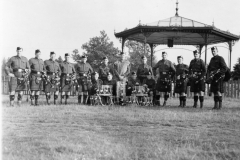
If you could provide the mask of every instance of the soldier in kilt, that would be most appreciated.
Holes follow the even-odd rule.
[[[193,50],[194,58],[195,59],[191,60],[189,67],[190,83],[190,91],[193,92],[194,92],[194,103],[193,107],[196,108],[197,108],[197,103],[199,98],[200,104],[200,108],[204,107],[203,106],[204,99],[205,85],[205,81],[206,69],[204,61],[200,58],[200,55],[198,51],[196,49],[194,52]]]
[[[209,77],[207,82],[210,84],[211,84],[210,91],[210,92],[214,93],[214,105],[213,109],[221,109],[222,107],[222,93],[224,93],[223,85],[223,81],[225,74],[227,70],[228,69],[224,59],[220,56],[218,55],[218,51],[217,47],[212,47],[211,49],[213,57],[211,58],[207,71],[210,77]]]
[[[46,75],[47,77],[45,78],[44,89],[46,96],[47,104],[50,104],[50,102],[49,102],[51,98],[51,93],[54,93],[54,103],[55,105],[58,98],[59,90],[60,80],[61,70],[58,62],[54,60],[56,59],[56,54],[54,52],[50,52],[50,58],[49,60],[45,60],[44,63],[46,70]]]
[[[166,103],[169,97],[169,93],[171,92],[172,88],[172,84],[173,78],[175,74],[176,70],[172,62],[168,60],[167,59],[167,52],[162,52],[162,60],[159,61],[153,68],[154,75],[156,76],[156,71],[157,67],[159,70],[159,77],[157,82],[157,86],[156,87],[159,92],[164,92],[164,100],[163,107],[166,106]],[[156,99],[159,99],[159,106],[160,104],[160,94],[158,98],[157,96]]]
[[[67,52],[65,55],[65,59],[60,65],[61,72],[60,83],[61,100],[60,102],[61,104],[63,103],[62,101],[65,97],[65,104],[67,104],[67,100],[69,99],[70,93],[75,83],[75,78],[76,78],[74,65],[71,63],[70,62],[70,56]]]
[[[178,65],[175,66],[176,70],[176,80],[175,93],[178,93],[179,95],[180,104],[179,107],[186,107],[186,94],[187,90],[188,76],[188,65],[184,64],[183,63],[183,58],[182,56],[178,56],[177,58],[178,62]]]
[[[113,76],[114,71],[113,70],[109,65],[108,63],[109,61],[108,57],[103,57],[103,64],[100,66],[99,71],[99,80],[100,78],[103,82],[107,80],[108,79],[107,76],[108,78],[108,73],[111,73]]]
[[[87,56],[85,55],[83,55],[80,63],[79,61],[75,66],[78,77],[77,80],[78,81],[78,85],[77,90],[78,88],[78,104],[83,103],[85,104],[87,100],[87,98],[89,94],[91,79],[91,73],[94,71],[89,63],[87,63]]]
[[[5,70],[7,74],[10,78],[9,85],[9,92],[10,102],[10,106],[14,106],[15,93],[18,92],[18,104],[20,107],[22,99],[23,91],[28,91],[28,74],[30,70],[30,68],[28,60],[26,57],[22,56],[23,49],[21,47],[17,47],[17,51],[16,49],[17,55],[10,58],[7,63],[5,67]]]
[[[147,64],[147,58],[146,56],[142,56],[141,59],[142,63],[143,64],[139,65],[137,72],[137,76],[141,83],[141,85],[146,78],[147,80],[147,76],[150,72],[153,77],[153,74],[152,67]]]
[[[43,74],[45,74],[45,68],[44,63],[42,59],[40,59],[41,51],[37,49],[36,51],[35,49],[35,58],[31,58],[29,61],[30,69],[31,69],[30,78],[30,87],[31,93],[30,97],[31,101],[31,105],[34,105],[33,101],[35,98],[35,105],[37,106],[39,105],[38,100],[40,93],[43,89]]]

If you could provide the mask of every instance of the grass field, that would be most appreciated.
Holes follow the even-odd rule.
[[[205,107],[202,109],[192,109],[192,99],[187,100],[188,108],[177,108],[178,102],[178,98],[173,98],[169,100],[170,106],[165,108],[151,107],[141,107],[129,106],[123,107],[117,106],[111,109],[105,106],[82,106],[74,104],[53,106],[55,105],[30,106],[27,102],[21,107],[8,107],[7,97],[3,97],[3,105],[2,109],[3,115],[2,121],[3,125],[3,141],[2,156],[4,160],[32,160],[47,159],[62,160],[99,159],[155,159],[159,160],[164,159],[180,160],[191,159],[202,160],[207,159],[211,160],[228,159],[240,159],[240,100],[225,99],[223,103],[223,109],[220,111],[211,111],[213,104],[212,98],[205,100]]]

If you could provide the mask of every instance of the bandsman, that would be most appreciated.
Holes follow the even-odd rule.
[[[140,86],[141,84],[140,80],[137,78],[137,76],[136,72],[133,72],[132,71],[131,76],[127,82],[126,89],[126,96],[131,96],[132,92],[135,88],[135,86]]]
[[[143,84],[144,85],[147,87],[148,91],[148,96],[153,98],[153,102],[154,104],[156,103],[155,99],[156,93],[156,82],[154,78],[153,77],[152,73],[150,71],[147,75],[147,79],[144,79]]]
[[[41,54],[41,52],[38,48],[36,51],[35,49],[35,57],[30,59],[29,62],[30,67],[31,71],[30,76],[30,87],[31,93],[30,97],[31,101],[31,105],[34,105],[33,101],[35,98],[35,105],[37,106],[39,105],[38,100],[40,93],[43,89],[43,75],[44,75],[46,70],[44,64],[43,60],[40,58]]]
[[[212,47],[211,49],[213,57],[212,57],[208,66],[207,72],[208,72],[211,77],[212,75],[212,79],[210,83],[211,84],[210,91],[210,92],[214,93],[214,105],[213,109],[221,109],[222,107],[222,93],[224,93],[223,86],[223,81],[226,71],[227,73],[227,69],[228,69],[224,59],[220,56],[218,55],[218,51],[217,47]]]
[[[103,82],[100,78],[99,80],[99,76],[98,72],[93,72],[92,75],[92,82],[91,95],[95,95],[98,94],[98,93],[100,89],[103,84]]]
[[[87,62],[87,56],[85,55],[84,54],[81,58],[81,62],[78,62],[76,65],[76,70],[78,77],[77,82],[78,80],[78,103],[83,103],[85,104],[87,98],[89,93],[88,93],[90,88],[89,84],[91,80],[91,73],[93,73],[93,70],[90,64],[88,63]]]
[[[76,72],[73,64],[71,63],[70,62],[70,56],[67,52],[65,55],[65,60],[60,64],[61,74],[60,84],[61,100],[61,104],[63,103],[62,101],[65,97],[65,104],[67,104],[67,100],[69,99],[70,93],[74,85],[76,76],[75,74]]]
[[[113,96],[116,96],[116,80],[113,79],[113,76],[111,72],[108,72],[107,75],[107,80],[103,81],[103,85],[111,85],[112,87],[112,92]]]
[[[174,77],[176,70],[172,62],[168,60],[167,59],[167,52],[162,52],[162,60],[159,61],[153,68],[154,75],[156,76],[156,70],[158,67],[159,71],[159,77],[157,81],[157,85],[156,87],[159,92],[164,92],[164,100],[163,107],[166,106],[167,101],[169,97],[169,93],[171,92],[172,86],[173,77]],[[155,98],[158,99],[159,99],[159,106],[160,104],[160,95],[159,95]]]
[[[196,49],[194,52],[193,50],[194,57],[193,61],[192,59],[189,66],[190,84],[190,91],[193,92],[194,92],[194,103],[193,107],[196,108],[197,108],[198,98],[200,102],[200,108],[204,107],[203,106],[204,99],[205,85],[205,81],[206,69],[204,61],[200,58],[200,54]]]
[[[54,103],[55,105],[58,98],[59,90],[60,81],[61,71],[59,64],[56,60],[56,56],[55,52],[50,52],[50,58],[49,60],[45,60],[44,63],[46,70],[46,76],[47,76],[44,84],[45,84],[44,88],[46,96],[47,104],[50,104],[51,92],[55,93],[54,94]]]
[[[141,58],[142,64],[140,65],[139,66],[137,70],[137,76],[139,79],[141,83],[141,85],[146,78],[147,80],[147,77],[149,73],[153,76],[153,74],[152,67],[147,64],[147,58],[146,56],[142,56]]]
[[[130,73],[130,68],[131,66],[129,61],[127,60],[126,59],[126,54],[123,52],[120,53],[121,57],[120,61],[116,61],[113,66],[115,76],[117,80],[118,81],[122,81],[126,82],[127,80],[127,78]]]
[[[175,93],[178,93],[179,95],[179,99],[180,103],[179,107],[186,107],[186,94],[187,90],[188,76],[188,65],[184,64],[183,63],[183,58],[182,56],[178,56],[177,58],[178,64],[175,68],[176,68],[176,80]]]
[[[99,80],[100,78],[103,82],[107,80],[108,74],[109,73],[113,74],[114,72],[112,68],[113,67],[110,67],[108,63],[109,61],[108,57],[104,56],[106,57],[103,57],[103,63],[100,67],[99,70]]]
[[[5,67],[5,70],[7,74],[10,78],[9,85],[9,90],[10,106],[14,106],[15,93],[18,92],[18,103],[19,107],[21,104],[23,93],[23,91],[28,91],[28,73],[30,72],[30,68],[28,60],[26,57],[22,56],[23,52],[23,50],[21,47],[17,47],[16,51],[17,53],[17,55],[10,58],[7,63]]]

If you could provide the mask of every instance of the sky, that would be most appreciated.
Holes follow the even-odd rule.
[[[120,32],[127,28],[129,29],[137,26],[140,20],[142,24],[149,23],[169,18],[175,16],[176,0],[87,0],[1,0],[0,16],[2,21],[0,27],[1,31],[0,46],[1,56],[7,58],[16,55],[16,47],[21,46],[24,50],[23,55],[28,58],[33,58],[35,49],[40,49],[42,54],[42,60],[48,59],[51,51],[57,52],[57,57],[60,56],[64,57],[64,53],[72,53],[73,49],[78,49],[82,53],[81,46],[93,37],[100,35],[100,31],[105,30],[111,41],[113,41],[115,47],[121,48],[121,44],[118,39],[114,36],[114,32]],[[179,0],[179,16],[198,21],[210,25],[214,22],[215,27],[227,31],[240,36],[240,0]],[[194,46],[175,46],[170,49],[165,44],[155,48],[157,60],[161,60],[161,51],[168,51],[168,59],[177,64],[177,56],[182,55],[184,58],[184,63],[189,64],[193,56],[192,51],[196,49]],[[223,56],[227,64],[229,64],[229,52],[226,44],[217,44],[219,47],[219,55]],[[236,42],[233,47],[232,58],[232,65],[236,63],[239,56],[240,58],[240,42]],[[212,56],[209,49],[208,52],[207,63]],[[201,58],[205,59],[204,54]]]

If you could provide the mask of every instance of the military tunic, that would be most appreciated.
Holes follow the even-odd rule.
[[[99,79],[97,80],[93,79],[92,82],[91,90],[90,91],[90,95],[96,95],[99,90],[103,84],[103,81]]]
[[[156,75],[156,70],[158,67],[159,71],[159,75],[160,77],[158,78],[157,85],[156,87],[158,91],[163,92],[170,92],[172,88],[172,81],[175,74],[176,70],[174,66],[171,61],[167,60],[160,60],[153,68],[154,75]]]
[[[139,79],[138,78],[134,79],[133,78],[129,78],[129,79],[126,86],[126,96],[131,96],[132,92],[135,88],[135,86],[139,86],[141,83]]]
[[[210,91],[214,93],[218,92],[223,93],[224,93],[223,82],[224,76],[227,70],[228,69],[224,59],[222,59],[224,58],[218,55],[217,55],[213,57],[212,57],[208,66],[208,73],[214,72],[218,70],[219,70],[217,74],[215,74],[211,83]]]
[[[179,94],[183,92],[185,92],[186,94],[187,90],[188,76],[188,65],[184,64],[179,64],[175,66],[176,70],[176,78],[175,93],[179,93]]]
[[[27,78],[23,80],[21,79],[23,78],[25,73],[24,72],[25,69],[30,69],[29,63],[27,58],[23,56],[14,56],[10,58],[6,65],[5,70],[7,74],[12,73],[13,73],[15,77],[11,77],[9,83],[9,92],[16,91],[23,91],[27,89],[28,78],[27,80]]]
[[[39,91],[43,90],[43,84],[42,73],[45,72],[45,68],[44,63],[42,59],[39,59],[35,57],[36,58],[32,58],[29,60],[30,70],[31,68],[30,81],[30,90],[35,91]]]
[[[109,76],[106,74],[111,73],[113,76],[114,74],[114,72],[112,68],[108,65],[107,66],[104,64],[102,64],[99,69],[99,73],[98,71],[99,75],[99,79],[101,79],[103,81],[107,80],[107,76]]]
[[[153,77],[153,74],[152,67],[146,64],[142,64],[140,65],[139,66],[137,72],[137,76],[142,84],[144,80],[147,79],[147,75],[149,74],[149,71]]]
[[[58,62],[54,61],[51,59],[44,61],[44,66],[45,64],[46,71],[48,78],[49,81],[47,82],[45,82],[44,88],[45,92],[55,92],[59,90],[60,80],[59,81],[61,74],[61,70]]]
[[[190,88],[191,86],[190,91],[193,92],[201,92],[199,91],[205,92],[205,81],[206,69],[205,64],[202,59],[193,59],[190,63],[189,67],[190,83]]]
[[[119,82],[120,80],[120,76],[124,76],[124,78],[128,78],[127,77],[130,73],[130,66],[131,68],[130,63],[129,61],[125,61],[121,62],[122,61],[118,61],[116,62],[115,62],[113,67],[114,69],[114,76]]]
[[[65,61],[63,61],[60,65],[61,73],[61,77],[59,78],[61,78],[60,82],[61,92],[70,92],[74,83],[73,78],[72,80],[73,74],[74,76],[76,72],[74,66],[74,65],[69,62]]]
[[[88,94],[88,93],[90,89],[90,85],[92,84],[90,84],[91,76],[90,76],[93,71],[93,70],[89,63],[86,63],[80,62],[78,63],[77,63],[75,67],[78,75],[78,80],[77,78],[78,84],[78,92],[82,93],[83,92],[84,94]],[[90,80],[88,80],[89,78]]]

